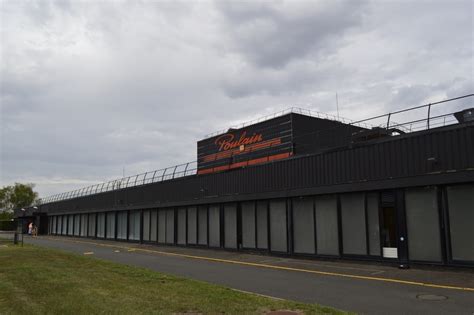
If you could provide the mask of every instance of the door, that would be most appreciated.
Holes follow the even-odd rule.
[[[394,192],[390,191],[380,192],[380,210],[379,214],[380,220],[380,232],[382,253],[382,257],[387,258],[391,258],[395,259],[398,258],[398,242],[397,219],[397,215],[395,201],[395,196]]]

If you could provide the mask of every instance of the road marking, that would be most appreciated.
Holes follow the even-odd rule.
[[[89,241],[72,240],[64,239],[56,239],[48,237],[44,237],[45,239],[57,241],[64,241],[87,244],[105,247],[119,248],[126,250],[133,249],[137,251],[171,256],[180,257],[217,262],[240,265],[250,266],[270,269],[291,271],[338,277],[355,279],[376,281],[394,283],[426,287],[455,290],[468,291],[474,292],[474,288],[443,285],[397,279],[366,276],[339,273],[304,269],[289,267],[271,265],[265,264],[240,261],[192,255],[168,252],[134,247],[130,247],[111,244],[98,243]]]
[[[91,252],[85,252],[82,254],[87,255],[92,255],[95,253]]]
[[[262,297],[268,298],[276,300],[285,301],[289,301],[282,298],[274,297],[275,296],[266,295],[258,293],[242,290],[231,288],[229,288],[233,291],[234,291],[242,293],[249,294]]]

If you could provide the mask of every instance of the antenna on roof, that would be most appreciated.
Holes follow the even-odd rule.
[[[339,119],[339,115],[338,100],[338,94],[336,90],[336,102],[337,116],[338,121]]]

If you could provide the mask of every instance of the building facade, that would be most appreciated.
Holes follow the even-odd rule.
[[[409,132],[389,124],[384,128],[368,128],[295,113],[289,113],[259,123],[228,131],[198,142],[198,159],[195,174],[187,175],[186,169],[181,177],[166,177],[166,170],[159,181],[145,174],[135,186],[123,181],[107,191],[90,189],[86,194],[43,201],[34,212],[46,221],[48,234],[137,242],[257,252],[315,258],[344,259],[390,262],[398,264],[427,264],[474,267],[474,123],[468,119],[444,126]],[[27,216],[28,212],[16,212],[19,218]]]

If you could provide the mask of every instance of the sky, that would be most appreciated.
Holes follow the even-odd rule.
[[[196,160],[196,142],[207,134],[239,123],[294,106],[336,115],[336,92],[340,116],[358,119],[474,92],[473,1],[369,1],[126,1],[36,1],[0,0],[0,186],[21,182],[34,184],[42,197],[118,178]],[[451,111],[472,106],[472,98],[452,105],[441,105],[440,110]]]

